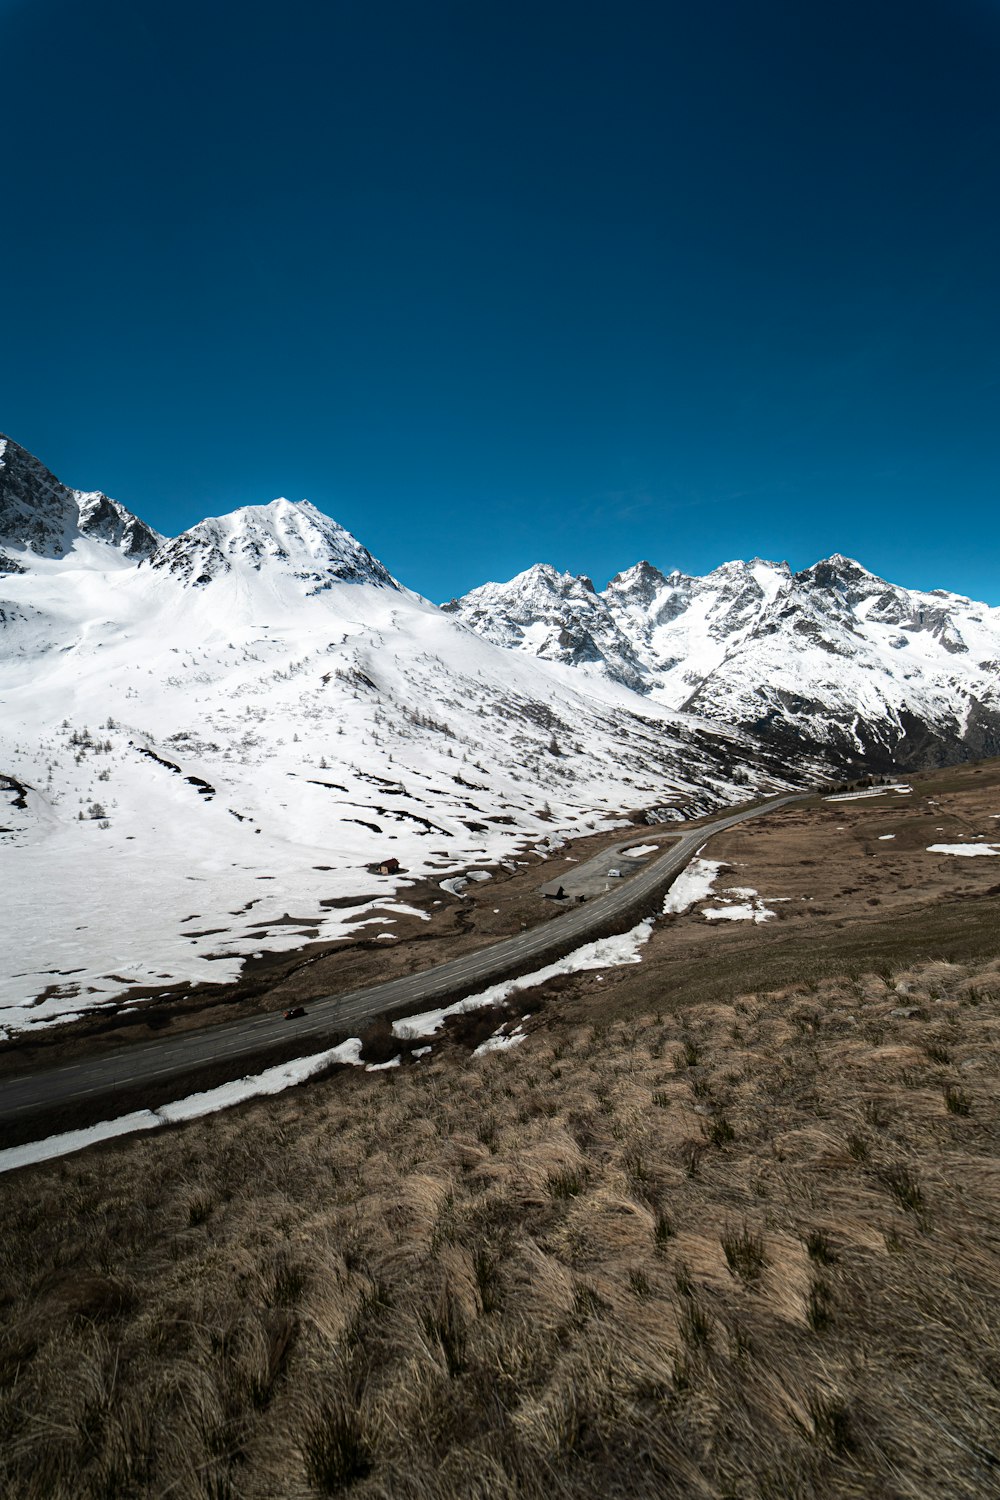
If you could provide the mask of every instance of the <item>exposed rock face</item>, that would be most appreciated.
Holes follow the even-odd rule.
[[[613,578],[603,593],[588,595],[586,621],[581,614],[582,581],[534,568],[503,585],[489,584],[446,606],[473,628],[508,647],[551,655],[562,631],[575,648],[562,658],[610,676],[670,706],[752,731],[790,754],[797,747],[839,765],[886,769],[895,764],[914,768],[1000,752],[1000,611],[942,591],[911,591],[885,582],[851,559],[837,554],[793,575],[786,563],[730,561],[702,578],[663,573],[645,561]],[[540,605],[537,577],[543,571],[559,582]],[[586,652],[586,637],[601,642],[600,651]]]
[[[14,553],[22,548],[39,557],[60,558],[70,551],[80,536],[106,542],[136,562],[153,555],[162,538],[123,506],[100,492],[81,492],[63,485],[42,463],[10,439],[0,435],[0,572],[21,572],[23,564]]]

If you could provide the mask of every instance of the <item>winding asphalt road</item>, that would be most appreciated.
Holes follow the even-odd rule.
[[[309,1015],[289,1023],[278,1011],[136,1046],[4,1082],[0,1088],[0,1124],[90,1101],[99,1094],[112,1095],[116,1089],[137,1089],[176,1077],[182,1087],[184,1075],[206,1066],[256,1056],[289,1041],[291,1026],[304,1055],[335,1034],[349,1036],[388,1011],[436,1007],[563,954],[595,934],[613,929],[674,879],[706,841],[729,827],[773,811],[799,798],[787,795],[758,807],[746,809],[680,835],[668,850],[612,891],[518,935],[421,972],[370,987],[309,1001]],[[617,851],[636,843],[636,831]]]

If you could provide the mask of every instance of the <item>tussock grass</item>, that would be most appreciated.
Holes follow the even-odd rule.
[[[456,1045],[394,1075],[346,1074],[151,1138],[135,1138],[4,1178],[0,1281],[0,1492],[21,1499],[307,1500],[344,1493],[361,1500],[597,1500],[604,1497],[984,1498],[997,1493],[1000,1419],[998,1064],[1000,964],[937,964],[668,1009],[648,1018],[534,1031],[518,1051],[473,1060]]]

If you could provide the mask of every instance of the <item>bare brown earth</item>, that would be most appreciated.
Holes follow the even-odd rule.
[[[706,920],[701,909],[719,902],[701,902],[689,912],[659,921],[639,969],[579,976],[567,982],[562,1015],[622,1014],[694,999],[727,1001],[747,989],[763,989],[900,966],[928,958],[959,961],[994,957],[1000,950],[1000,857],[959,857],[926,852],[930,844],[1000,840],[1000,763],[994,761],[908,778],[913,793],[834,803],[819,798],[717,836],[705,850],[705,857],[725,862],[713,889],[722,894],[729,887],[753,888],[775,915],[763,924]]]

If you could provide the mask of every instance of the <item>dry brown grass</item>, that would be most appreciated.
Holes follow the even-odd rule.
[[[538,1030],[516,1051],[475,1062],[457,1048],[395,1074],[339,1074],[295,1092],[151,1138],[137,1138],[4,1179],[0,1456],[5,1493],[20,1500],[90,1497],[399,1497],[738,1497],[753,1500],[824,1497],[988,1497],[1000,1489],[999,1176],[996,1105],[1000,966],[933,963],[906,972],[686,1007],[666,1017]]]

